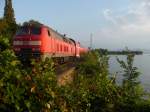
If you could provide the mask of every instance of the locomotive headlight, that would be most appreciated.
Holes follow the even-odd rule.
[[[40,48],[32,48],[33,51],[40,51]]]
[[[20,48],[14,48],[15,51],[20,51]]]

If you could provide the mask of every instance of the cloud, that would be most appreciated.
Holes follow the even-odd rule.
[[[130,5],[130,6],[125,9],[127,10],[122,11],[118,11],[116,12],[110,9],[106,9],[103,11],[103,15],[105,19],[105,21],[111,23],[109,26],[100,29],[99,33],[96,35],[103,36],[104,41],[110,41],[108,47],[112,48],[112,47],[116,46],[120,47],[129,46],[132,48],[146,48],[147,46],[150,48],[147,44],[150,43],[150,0],[133,0]],[[98,38],[96,41],[100,40],[102,38]]]
[[[103,14],[106,20],[107,20],[113,23],[114,24],[116,24],[117,23],[113,15],[111,10],[109,9],[105,9],[103,12]]]

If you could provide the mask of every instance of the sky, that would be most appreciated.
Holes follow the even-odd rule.
[[[13,6],[17,23],[22,23],[31,19],[39,21],[63,34],[67,34],[67,36],[81,42],[86,47],[90,46],[90,36],[92,33],[92,47],[95,48],[119,49],[124,49],[126,46],[130,49],[150,49],[150,0],[13,0]],[[4,4],[4,0],[0,0],[0,17],[4,16],[3,15]]]

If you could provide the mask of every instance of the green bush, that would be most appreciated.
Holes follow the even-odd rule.
[[[94,52],[94,51],[92,52],[88,52],[90,53],[86,54],[81,58],[83,58],[83,62],[82,60],[81,63],[78,64],[77,69],[78,67],[78,72],[81,74],[89,75],[90,76],[99,74],[103,72],[104,69],[104,73],[105,71],[107,75],[108,73],[108,58],[109,57],[105,56],[100,57],[98,52]]]
[[[9,48],[10,48],[10,43],[8,37],[0,36],[0,51],[3,51]]]
[[[120,96],[118,93],[118,89],[119,89],[114,83],[114,79],[110,80],[108,76],[108,57],[106,56],[101,56],[97,53],[99,52],[89,52],[89,53],[85,55],[83,59],[77,67],[77,70],[75,74],[74,81],[74,82],[66,87],[64,87],[64,95],[63,95],[66,102],[67,108],[68,106],[69,111],[78,112],[102,112],[108,111],[112,112],[112,109],[113,111],[115,107],[115,103],[118,101],[116,100],[118,97],[118,100]]]
[[[75,74],[74,82],[66,87],[64,87],[63,94],[63,98],[69,110],[69,111],[78,112],[130,112],[148,112],[150,108],[150,103],[148,99],[143,100],[143,92],[140,86],[140,82],[139,84],[136,79],[138,78],[139,73],[137,68],[133,66],[133,57],[127,57],[127,62],[126,67],[124,66],[125,62],[120,60],[117,60],[120,62],[121,66],[124,70],[126,75],[125,76],[124,80],[130,79],[128,83],[127,81],[126,84],[122,86],[118,86],[115,82],[115,78],[111,78],[109,77],[108,66],[108,57],[106,56],[100,55],[96,52],[89,52],[91,53],[85,55],[83,59],[77,67],[76,76]],[[128,84],[132,84],[134,85],[126,86]]]
[[[57,83],[55,75],[53,71],[53,64],[51,60],[47,59],[44,62],[36,63],[33,60],[30,67],[23,66],[17,59],[14,54],[11,50],[6,50],[0,53],[0,109],[4,111],[11,111],[9,110],[16,111],[24,111],[26,110],[35,112],[39,111],[52,110],[57,110],[58,105],[55,105],[55,101],[57,97]]]

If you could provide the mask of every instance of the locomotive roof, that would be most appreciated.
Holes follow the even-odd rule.
[[[75,44],[75,41],[73,39],[69,38],[64,35],[63,35],[58,32],[47,26],[44,27],[46,27],[51,31],[54,33],[55,33],[56,37],[57,38],[66,42],[70,44]]]
[[[38,27],[45,27],[51,31],[49,32],[53,32],[55,34],[55,38],[59,38],[58,39],[66,42],[71,44],[75,44],[75,41],[73,39],[69,38],[64,35],[63,35],[49,27],[45,25],[41,24],[25,24],[21,27],[26,27],[31,26],[40,28]]]

